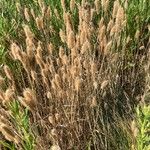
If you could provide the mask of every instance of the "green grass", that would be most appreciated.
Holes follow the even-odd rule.
[[[142,106],[138,106],[136,110],[137,115],[137,119],[135,120],[137,124],[137,127],[138,131],[136,139],[137,139],[137,150],[149,150],[150,148],[150,132],[149,134],[150,130],[150,105],[146,106],[146,105]]]

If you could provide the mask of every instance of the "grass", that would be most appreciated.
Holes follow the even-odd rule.
[[[150,2],[146,0],[133,0],[130,2],[119,0],[108,1],[89,0],[85,1],[63,0],[47,0],[41,1],[27,0],[7,1],[1,0],[0,5],[0,68],[0,106],[1,122],[0,129],[1,133],[0,138],[1,149],[7,148],[12,150],[19,149],[31,150],[36,149],[44,150],[51,149],[86,149],[91,150],[95,149],[114,150],[112,149],[125,150],[133,149],[142,150],[149,150],[149,102],[146,97],[149,92],[149,42]],[[142,103],[142,107],[138,106]],[[15,7],[14,2],[17,2]]]

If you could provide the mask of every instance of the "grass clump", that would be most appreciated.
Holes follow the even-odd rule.
[[[8,110],[7,112],[5,108],[5,111],[2,107],[0,111],[1,115],[0,121],[1,123],[0,130],[3,135],[1,138],[0,142],[1,144],[1,149],[3,148],[7,148],[11,150],[23,149],[26,150],[33,150],[35,146],[35,139],[33,133],[32,135],[31,127],[29,121],[29,117],[28,110],[26,109],[21,109],[20,105],[18,101],[12,101],[12,99],[11,98],[13,97],[9,97],[6,93],[7,99],[8,97],[10,101],[11,99],[11,102],[7,102],[7,106],[5,104],[5,106]],[[13,93],[10,94],[11,91],[8,92],[9,96]]]
[[[16,63],[18,67],[14,66],[11,68],[9,64],[5,63],[1,72],[1,83],[0,97],[1,101],[0,106],[4,113],[10,118],[11,129],[19,133],[15,135],[15,139],[11,137],[7,138],[3,132],[2,138],[5,139],[3,143],[12,147],[12,149],[39,149],[43,150],[52,149],[96,149],[113,150],[111,149],[126,150],[131,149],[137,143],[131,139],[133,136],[131,130],[130,123],[134,118],[134,109],[141,100],[142,95],[144,95],[145,85],[147,85],[145,64],[147,64],[149,40],[147,35],[149,34],[148,22],[141,24],[145,26],[137,29],[131,33],[131,21],[133,16],[148,18],[146,14],[133,14],[131,5],[127,6],[127,2],[117,1],[88,1],[84,0],[80,1],[66,1],[62,0],[58,2],[45,0],[45,1],[38,0],[38,2],[34,1],[26,2],[18,1],[16,8],[20,15],[20,23],[17,29],[21,29],[16,32],[17,38],[12,37],[8,44],[10,51],[8,51],[9,59]],[[10,115],[6,114],[11,110]],[[145,7],[143,11],[148,11]],[[143,30],[145,34],[141,35]],[[11,100],[16,99],[16,101]]]

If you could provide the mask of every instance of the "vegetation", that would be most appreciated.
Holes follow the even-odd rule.
[[[129,2],[126,0],[55,0],[16,0],[0,0],[0,7],[0,75],[0,149],[21,150],[61,150],[131,150],[148,150],[150,147],[150,137],[149,132],[150,128],[149,99],[149,86],[150,82],[149,78],[150,72],[149,68],[150,42],[150,8],[150,2],[147,0],[133,0]]]

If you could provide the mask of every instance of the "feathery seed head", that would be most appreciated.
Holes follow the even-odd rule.
[[[30,19],[29,10],[28,8],[24,8],[24,14],[25,18],[29,23]]]
[[[36,24],[39,30],[44,29],[44,26],[43,17],[37,17],[36,20]]]
[[[107,27],[107,32],[109,32],[112,28],[114,25],[114,21],[111,19],[108,24]]]
[[[33,70],[31,70],[31,76],[34,81],[38,80],[37,79],[37,73]]]
[[[45,14],[45,18],[50,19],[51,17],[51,9],[49,5],[48,7]]]
[[[31,31],[28,25],[24,25],[24,28],[23,26],[25,34],[27,38],[32,39],[34,38],[34,35]]]
[[[14,99],[14,90],[13,90],[9,88],[5,91],[5,102],[9,102]]]
[[[17,1],[16,6],[18,13],[21,13],[21,6],[19,2],[18,3]]]
[[[0,77],[0,88],[1,88],[4,82],[4,79],[1,75]]]
[[[0,126],[0,130],[7,140],[13,142],[17,144],[19,143],[19,140],[15,134],[13,130],[14,129],[10,129],[12,128],[4,124],[1,124]]]
[[[44,1],[43,0],[38,0],[38,4],[39,4],[41,11],[44,6],[45,8]]]
[[[75,36],[73,31],[71,31],[68,36],[68,40],[67,38],[68,42],[67,40],[68,48],[70,49],[74,47],[75,45]]]
[[[19,59],[20,61],[20,56],[21,56],[20,52],[21,52],[19,47],[16,43],[12,43],[11,46],[11,52],[12,56],[15,60]]]
[[[66,37],[65,32],[61,29],[59,33],[59,35],[61,39],[61,40],[64,44],[66,41]]]
[[[61,5],[64,13],[65,11],[66,13],[66,9],[65,0],[61,0]]]
[[[51,56],[53,54],[54,46],[51,42],[49,45],[48,43],[48,52]]]
[[[63,47],[59,47],[59,57],[62,58],[63,58],[63,57],[65,53]]]
[[[119,27],[121,27],[123,22],[125,18],[124,11],[122,7],[120,6],[118,9],[116,16],[116,25]]]
[[[113,18],[116,18],[116,16],[118,9],[120,5],[118,1],[119,0],[115,0],[117,1],[114,1],[113,12],[113,16],[112,14]]]
[[[75,78],[75,84],[74,82],[75,86],[75,90],[78,92],[81,87],[81,79],[78,77]]]
[[[111,48],[112,44],[112,41],[108,42],[104,50],[104,53],[107,54]]]
[[[6,76],[9,80],[13,80],[14,79],[12,73],[10,69],[7,65],[4,65],[4,71],[6,75]]]
[[[57,74],[55,74],[55,82],[58,87],[60,87],[61,83],[61,79],[59,75]]]
[[[25,103],[26,103],[28,107],[32,110],[34,110],[35,107],[37,103],[35,91],[32,90],[28,88],[26,88],[25,90],[24,88],[23,94]]]
[[[56,124],[55,120],[53,116],[49,116],[48,119],[49,123],[54,126],[56,125]]]
[[[36,16],[34,12],[34,9],[32,7],[30,11],[31,13],[31,14],[34,19],[35,20],[36,20]]]
[[[109,81],[108,80],[104,80],[101,85],[101,87],[102,91],[105,87],[106,89],[106,87],[109,83]]]
[[[100,0],[95,0],[94,2],[97,14],[101,13],[100,12]]]
[[[140,36],[140,31],[138,29],[135,34],[135,39],[138,40]]]
[[[85,54],[83,53],[88,52],[91,50],[91,45],[89,41],[87,39],[82,46],[81,50],[81,54]]]
[[[47,97],[48,99],[52,99],[52,95],[51,92],[48,91],[47,93]]]
[[[51,150],[61,150],[61,148],[57,145],[52,145],[50,149]]]
[[[73,13],[73,11],[75,7],[75,0],[70,0],[70,9]]]
[[[94,95],[91,101],[90,107],[93,108],[95,108],[97,105],[97,101],[95,96]]]

